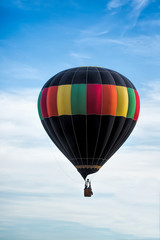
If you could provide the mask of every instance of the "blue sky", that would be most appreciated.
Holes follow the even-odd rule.
[[[140,240],[158,240],[160,236],[159,218],[160,214],[160,161],[160,131],[159,127],[160,115],[160,2],[155,0],[105,0],[94,1],[74,0],[34,0],[0,0],[0,7],[0,123],[0,240],[18,239],[23,240],[60,239],[71,239]],[[140,95],[141,103],[141,109],[139,121],[133,133],[124,145],[98,173],[91,177],[93,185],[94,195],[91,199],[83,199],[83,180],[76,170],[54,146],[44,131],[38,118],[37,109],[37,97],[42,86],[49,78],[61,70],[77,66],[100,66],[118,71],[130,79],[136,87]]]

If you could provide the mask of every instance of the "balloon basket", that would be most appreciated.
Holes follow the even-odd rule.
[[[93,194],[91,186],[91,183],[88,178],[85,182],[84,195],[84,197],[91,197]]]

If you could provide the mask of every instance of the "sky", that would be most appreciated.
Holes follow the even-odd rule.
[[[62,240],[83,240],[156,240],[160,239],[160,130],[159,126],[160,118],[160,2],[156,0],[87,0],[0,0],[0,124],[0,240],[51,240],[55,239]],[[118,71],[132,81],[139,92],[141,103],[140,117],[134,131],[121,148],[103,167],[100,171],[90,177],[92,183],[94,195],[90,198],[83,198],[84,181],[74,167],[59,151],[50,140],[43,128],[39,119],[37,109],[37,100],[39,92],[46,81],[55,74],[65,69],[78,66],[100,66]]]

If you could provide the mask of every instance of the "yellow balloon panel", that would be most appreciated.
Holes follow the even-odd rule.
[[[57,100],[57,105],[58,113],[59,117],[61,115],[71,115],[71,85],[62,85],[58,87]]]
[[[125,117],[127,116],[128,108],[128,92],[126,87],[120,86],[116,86],[117,92],[117,103],[116,116],[121,116]]]

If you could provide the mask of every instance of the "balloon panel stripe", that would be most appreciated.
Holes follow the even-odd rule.
[[[87,115],[92,114],[102,115],[101,114],[102,98],[102,85],[100,84],[87,84]]]
[[[57,98],[57,102],[58,114],[59,116],[64,115],[71,115],[71,96],[70,98],[71,94],[71,85],[61,85],[58,87]]]
[[[121,116],[137,120],[139,115],[140,103],[139,97],[137,91],[131,88],[127,88],[122,86],[109,85],[105,84],[70,84],[68,85],[52,86],[48,88],[44,88],[42,92],[40,93],[38,103],[38,107],[39,115],[41,120],[45,118],[53,116],[70,115],[80,114],[81,115],[90,115],[95,114],[100,115],[104,115]]]
[[[47,94],[48,88],[44,88],[46,89],[43,89],[41,96],[40,104],[41,108],[42,116],[44,118],[48,118],[47,105],[46,101],[47,97]]]
[[[77,111],[83,111],[84,109],[83,104],[83,102],[86,107],[86,102],[84,100],[87,98],[82,98],[79,102],[79,104],[77,104],[78,103],[77,99],[79,99],[79,97],[83,95],[83,91],[85,94],[86,91],[84,91],[83,90],[84,86],[86,89],[86,85],[82,85],[81,83],[82,89],[81,88],[82,93],[80,95],[79,90],[81,89],[76,87],[75,89],[72,87],[77,85],[73,85],[73,84],[76,79],[76,75],[79,70],[79,68],[77,68],[77,69],[74,73],[73,77],[72,78],[71,84],[72,84],[71,90],[71,108],[72,112],[71,119],[73,132],[77,148],[79,156],[80,156],[80,161],[83,165],[82,157],[81,156],[81,152],[79,146],[79,144],[75,130],[75,126],[73,120],[73,116],[76,116],[73,113],[73,107],[72,105],[73,101],[75,102],[73,103],[77,103],[74,106],[75,108],[76,106],[77,105],[78,108],[81,108]],[[75,100],[76,101],[72,100],[72,97],[73,99],[75,96]],[[75,110],[76,112],[76,109]]]
[[[48,88],[47,99],[47,108],[49,118],[51,116],[58,116],[57,101],[57,96],[58,86],[52,86]]]
[[[126,117],[128,108],[128,92],[126,87],[120,86],[116,86],[117,92],[117,103],[116,116],[119,116]]]
[[[71,107],[72,115],[77,114],[87,115],[86,114],[86,86],[87,88],[86,84],[73,84],[71,88]]]
[[[140,99],[137,91],[135,89],[134,92],[135,90],[136,104],[136,108],[135,112],[134,119],[135,120],[137,121],[138,119],[140,108]]]
[[[117,93],[116,86],[112,85],[102,85],[102,109],[101,114],[104,115],[110,115],[114,116],[116,115],[117,101]]]
[[[136,99],[134,89],[128,88],[127,89],[128,91],[129,103],[127,115],[127,118],[132,118],[133,120],[134,116],[136,107]]]

